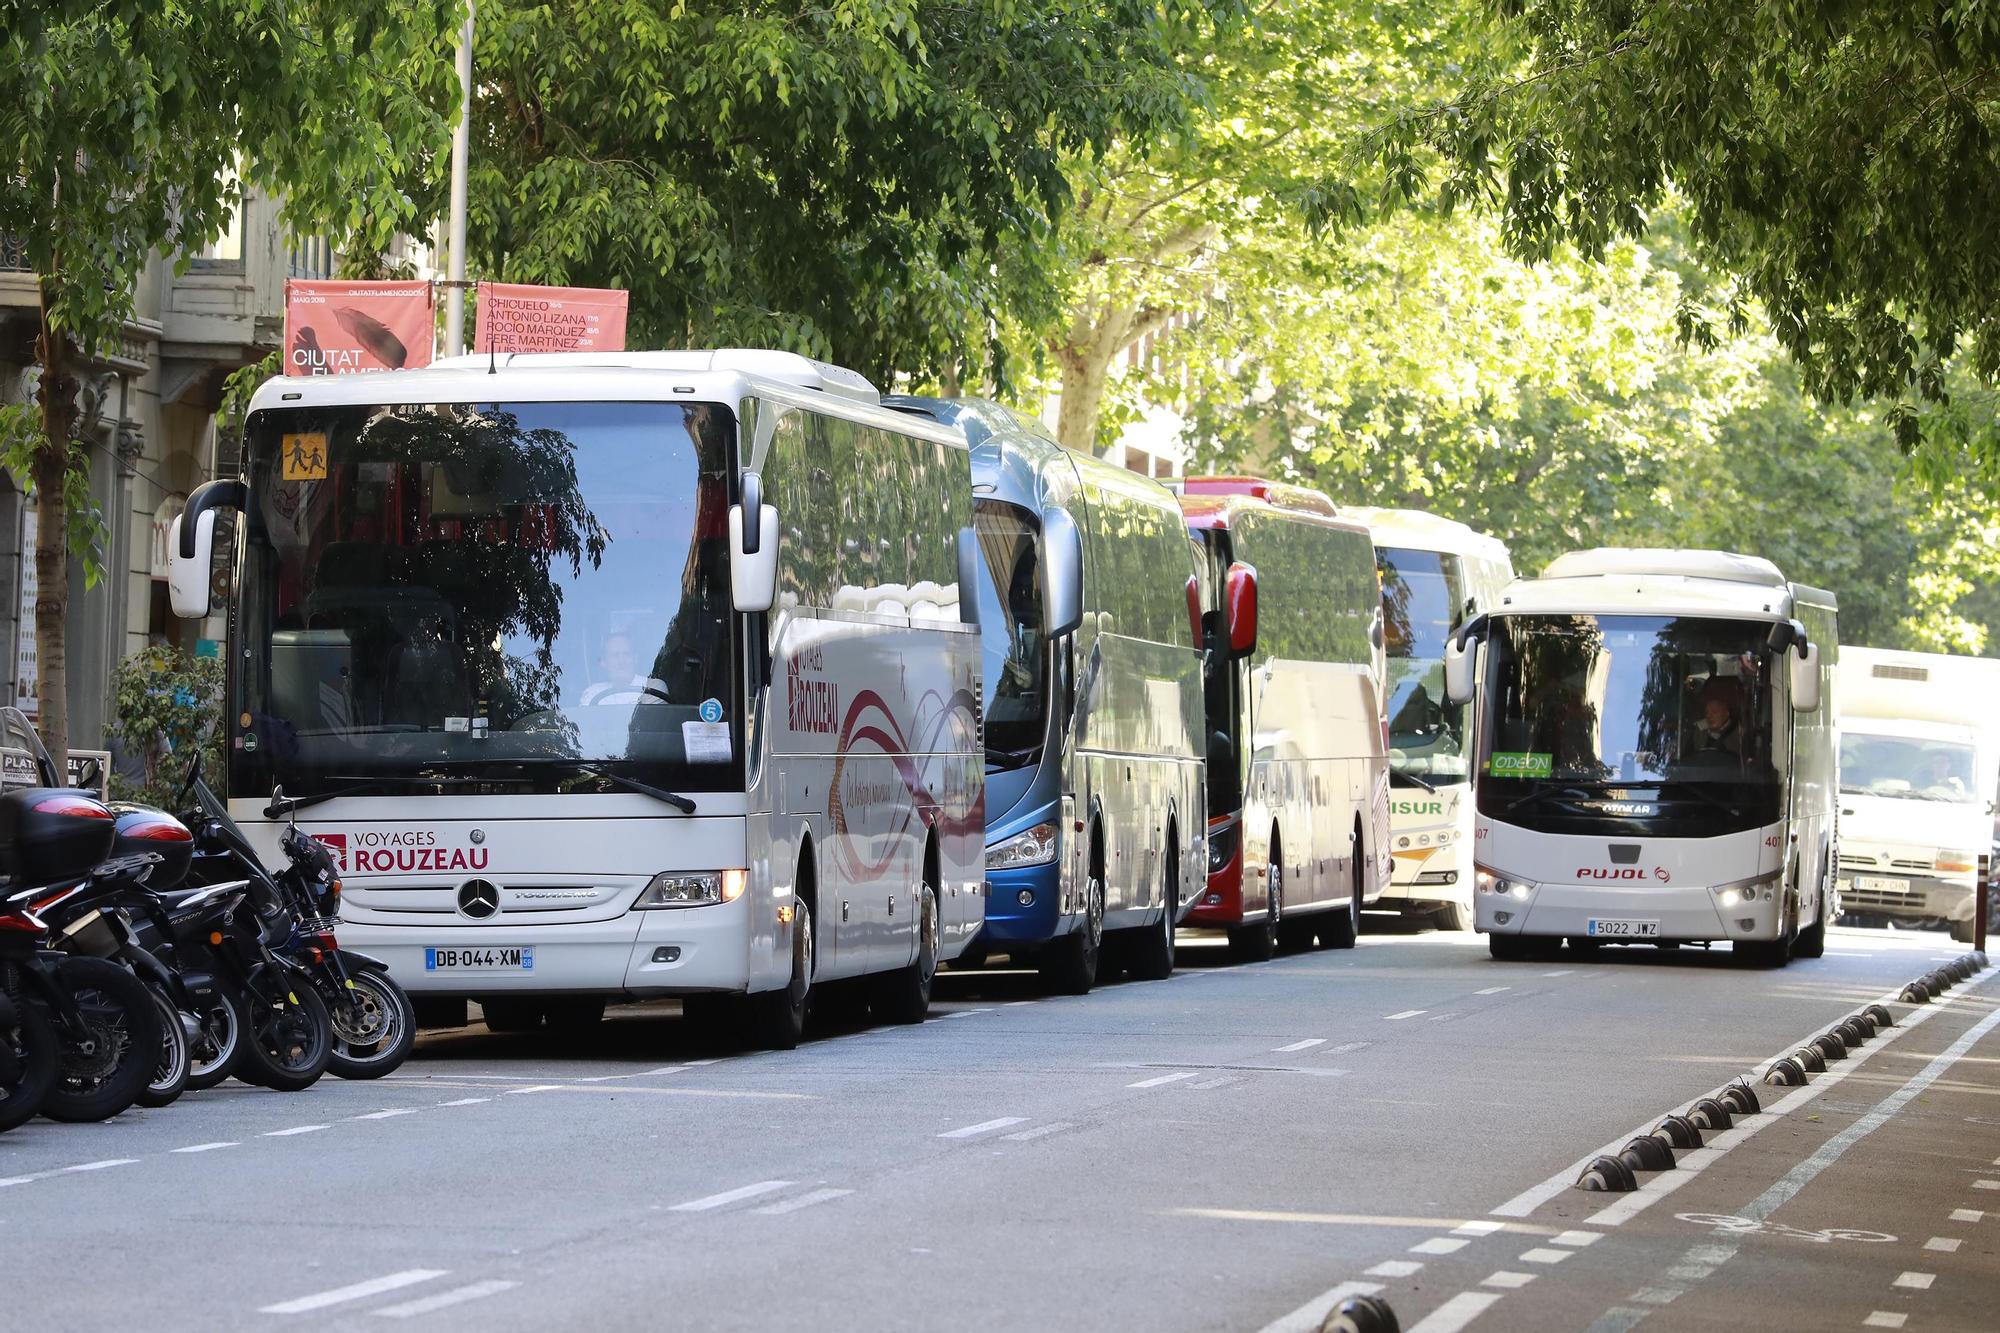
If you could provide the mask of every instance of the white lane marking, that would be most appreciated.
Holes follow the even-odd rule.
[[[639,1072],[583,1077],[572,1080],[577,1083],[595,1083],[661,1076],[684,1071],[689,1065],[671,1065]]]
[[[396,1318],[407,1318],[426,1314],[512,1289],[519,1284],[506,1280],[489,1280],[468,1285],[414,1300],[373,1310],[374,1315]]]
[[[1427,1011],[1423,1009],[1412,1009],[1386,1015],[1384,1021],[1398,1021],[1421,1015]]]
[[[1366,1275],[1372,1277],[1399,1278],[1409,1276],[1421,1270],[1425,1266],[1421,1261],[1398,1260],[1389,1260],[1377,1264],[1366,1271]]]
[[[1851,950],[1838,950],[1829,948],[1825,951],[1828,956],[1870,958],[1876,956],[1874,952]]]
[[[97,1161],[62,1168],[62,1172],[71,1173],[92,1172],[136,1163],[139,1159],[105,1159]]]
[[[1512,1290],[1521,1288],[1536,1279],[1537,1274],[1499,1270],[1482,1280],[1482,1285]]]
[[[790,1199],[750,1210],[761,1215],[782,1215],[853,1194],[854,1190],[837,1188],[824,1188]]]
[[[1413,1326],[1408,1333],[1457,1333],[1502,1297],[1496,1292],[1467,1291],[1455,1295]]]
[[[376,1121],[408,1115],[417,1113],[415,1108],[393,1108],[359,1115],[350,1118],[359,1121]]]
[[[1055,1133],[1074,1127],[1070,1122],[1053,1122],[1024,1130],[1002,1135],[1002,1139],[1010,1141],[1024,1142]]]
[[[1190,1088],[1196,1090],[1211,1090],[1244,1081],[1238,1076],[1230,1075],[1225,1075],[1190,1084]],[[1304,1072],[1323,1073],[1332,1071],[1295,1071]]]
[[[1829,1088],[1836,1085],[1862,1063],[1890,1047],[1901,1036],[1926,1021],[1939,1010],[1937,1006],[1925,1006],[1905,1015],[1897,1026],[1879,1035],[1877,1041],[1852,1054],[1839,1070],[1823,1074],[1770,1105],[1751,1124],[1758,1128],[1822,1095]],[[1650,1120],[1612,1140],[1490,1211],[1494,1217],[1525,1218],[1551,1199],[1571,1188],[1584,1167],[1598,1155],[1616,1155],[1630,1138],[1649,1133],[1658,1120]],[[1900,990],[1877,997],[1879,1003],[1899,1002]],[[1602,1214],[1592,1220],[1604,1225]],[[1647,1206],[1640,1202],[1633,1211]]]
[[[1487,1220],[1476,1220],[1467,1222],[1452,1229],[1452,1235],[1472,1237],[1482,1237],[1503,1230],[1504,1223]]]
[[[1542,976],[1551,978],[1572,975],[1574,971],[1573,969],[1562,969],[1543,973]]]
[[[1953,1209],[1949,1220],[1975,1223],[1981,1221],[1985,1215],[1983,1210],[1978,1210],[1962,1208]]]
[[[1352,1041],[1336,1045],[1317,1053],[1323,1056],[1345,1054],[1364,1049],[1374,1043],[1367,1041]]]
[[[1019,1001],[1007,1002],[1001,1007],[1022,1007],[1030,1005],[1036,1002],[1032,1000],[1021,1000]],[[1181,975],[1189,975],[1187,974],[1178,974]]]
[[[1668,1287],[1646,1287],[1633,1294],[1631,1299],[1643,1304],[1656,1305],[1669,1304],[1683,1294],[1683,1289]]]
[[[176,1148],[169,1151],[178,1154],[197,1154],[241,1145],[239,1141],[217,1141]]]
[[[1936,1280],[1934,1274],[1911,1271],[1905,1271],[1892,1282],[1892,1287],[1919,1290],[1928,1290]]]
[[[1907,1314],[1902,1312],[1876,1311],[1870,1313],[1863,1322],[1863,1327],[1901,1329],[1907,1321]]]
[[[1410,1253],[1433,1255],[1446,1255],[1454,1253],[1469,1244],[1469,1240],[1444,1237],[1433,1237],[1420,1242],[1408,1248]]]
[[[1542,1247],[1537,1247],[1520,1254],[1519,1259],[1523,1262],[1550,1265],[1562,1262],[1572,1255],[1573,1251]]]
[[[488,1102],[492,1098],[484,1097],[468,1097],[439,1103],[439,1107],[457,1107]]]
[[[683,1062],[690,1067],[699,1067],[713,1065],[721,1062],[726,1057],[709,1057]]]
[[[1937,1237],[1932,1237],[1924,1243],[1923,1250],[1950,1253],[1956,1252],[1962,1245],[1962,1240],[1957,1238]]]
[[[1184,1071],[1162,1075],[1128,1084],[1127,1088],[1138,1089],[1148,1089],[1198,1077],[1198,1071]]]
[[[274,1314],[291,1314],[304,1313],[376,1295],[425,1282],[445,1275],[449,1270],[410,1269],[260,1308],[259,1313]]]
[[[542,1084],[508,1089],[504,1095],[517,1095],[549,1092],[563,1089],[564,1085],[556,1084]]]
[[[682,1212],[708,1211],[751,1198],[759,1197],[790,1187],[794,1182],[782,1180],[768,1180],[673,1205],[667,1211]]]
[[[299,1135],[330,1129],[330,1125],[321,1123],[290,1127],[285,1129],[267,1132],[262,1136],[269,1137],[283,1137]]]
[[[1272,1049],[1272,1053],[1290,1053],[1304,1050],[1321,1045],[1326,1044],[1326,1039],[1315,1038],[1298,1041]]]
[[[1972,1181],[1972,1188],[1985,1191],[2000,1190],[2000,1180],[1983,1179]]]
[[[1555,1245],[1580,1248],[1589,1246],[1602,1239],[1602,1233],[1577,1230],[1567,1230],[1552,1238],[1551,1243]]]
[[[33,1182],[41,1178],[41,1175],[28,1175],[0,1178],[0,1188],[15,1186]]]
[[[1482,996],[1497,994],[1511,989],[1511,986],[1496,986],[1478,990],[1474,992],[1475,995]]]
[[[1348,1281],[1335,1286],[1308,1301],[1296,1309],[1266,1325],[1259,1333],[1317,1333],[1326,1315],[1342,1301],[1352,1296],[1376,1295],[1384,1288],[1378,1283]]]
[[[963,1139],[973,1137],[1025,1122],[1026,1117],[1000,1117],[941,1133],[937,1137],[947,1139]]]

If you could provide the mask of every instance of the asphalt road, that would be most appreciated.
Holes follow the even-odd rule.
[[[0,1252],[9,1275],[0,1326],[19,1328],[379,1329],[385,1317],[449,1329],[902,1328],[1310,1330],[1347,1293],[1378,1292],[1409,1329],[1993,1328],[2000,1270],[2000,972],[1984,972],[1932,1006],[1892,1005],[1904,1021],[1798,1091],[1762,1087],[1766,1107],[1628,1196],[1574,1190],[1575,1166],[1961,952],[1941,935],[1836,930],[1824,960],[1760,972],[1699,951],[1610,950],[1596,959],[1500,964],[1470,935],[1367,935],[1359,948],[1232,968],[1216,945],[1188,943],[1169,982],[1107,986],[1083,999],[1041,999],[1026,974],[946,975],[929,1024],[881,1029],[851,1019],[793,1053],[716,1054],[683,1028],[672,1005],[626,1008],[583,1037],[499,1037],[476,1026],[432,1034],[392,1078],[281,1095],[233,1084],[99,1126],[32,1124],[0,1138]]]

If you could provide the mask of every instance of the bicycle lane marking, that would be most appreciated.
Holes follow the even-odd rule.
[[[1937,1080],[2000,1023],[2000,1008],[1996,1008],[1976,1023],[1907,1082],[1801,1162],[1735,1216],[1759,1226],[1855,1145],[1889,1120]],[[1678,1287],[1647,1287],[1645,1304],[1613,1306],[1589,1326],[1585,1333],[1625,1333],[1693,1285],[1705,1280],[1740,1252],[1742,1229],[1716,1228],[1719,1238],[1691,1247],[1667,1274],[1683,1284]]]

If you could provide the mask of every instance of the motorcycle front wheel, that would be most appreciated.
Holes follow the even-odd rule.
[[[216,1086],[228,1078],[239,1063],[245,1025],[240,1001],[226,991],[218,988],[212,1000],[196,1002],[197,1031],[190,1044],[190,1074],[187,1087],[191,1090],[202,1090]]]
[[[356,971],[347,982],[347,1002],[331,1006],[335,1046],[328,1068],[340,1078],[362,1080],[380,1078],[402,1065],[413,1049],[416,1026],[414,1006],[399,984],[385,974]]]
[[[159,1108],[172,1104],[186,1089],[191,1071],[188,1025],[179,1009],[169,997],[149,985],[148,989],[153,995],[161,1027],[160,1055],[151,1077],[136,1099],[138,1105],[150,1108]]]
[[[55,1081],[58,1064],[58,1044],[55,1030],[43,1009],[23,998],[13,1004],[8,1022],[0,1028],[0,1047],[5,1047],[7,1078],[0,1082],[0,1133],[15,1127],[38,1114]]]
[[[311,1086],[325,1071],[332,1055],[333,1035],[329,1010],[308,981],[275,972],[250,986],[245,999],[245,1035],[235,1073],[240,1080],[281,1091],[299,1091]]]
[[[162,1040],[159,1011],[153,992],[129,971],[104,959],[73,955],[58,963],[58,980],[72,998],[81,1021],[81,1033],[72,1031],[52,1013],[58,1041],[58,1074],[41,1111],[51,1119],[68,1122],[103,1121],[129,1108],[144,1090],[159,1061]]]

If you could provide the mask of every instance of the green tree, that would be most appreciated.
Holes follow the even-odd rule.
[[[117,770],[110,775],[110,793],[114,799],[131,800],[166,808],[176,795],[193,755],[200,752],[204,772],[212,779],[222,771],[224,728],[219,726],[223,683],[222,663],[217,658],[191,658],[170,647],[150,646],[119,661],[112,684],[114,719],[113,730],[138,773],[136,780]]]
[[[661,5],[650,0],[491,0],[478,10],[469,245],[477,268],[508,280],[614,286],[631,291],[631,338],[636,345],[767,344],[835,358],[876,376],[898,371],[948,378],[992,362],[984,327],[1008,304],[1038,301],[1035,276],[992,272],[1003,238],[1041,235],[1069,201],[1065,162],[1089,158],[1124,137],[1146,140],[1180,123],[1191,89],[1172,56],[1225,0],[710,0]]]
[[[1406,195],[1496,205],[1515,253],[1547,258],[1567,243],[1594,258],[1620,237],[1641,235],[1658,204],[1679,197],[1703,258],[1735,280],[1713,303],[1739,323],[1752,299],[1816,396],[1837,403],[1872,396],[1895,400],[1889,419],[1906,447],[1919,438],[1919,405],[1944,403],[1955,359],[1987,390],[2000,381],[2000,178],[1992,129],[2000,115],[2000,4],[1992,0],[1693,0],[1499,0],[1493,42],[1521,57],[1514,69],[1473,78],[1451,98],[1407,112],[1382,135],[1380,162]],[[1684,329],[1705,342],[1717,335],[1711,316],[1692,303],[1682,312]],[[1940,424],[1974,427],[1994,449],[1991,400],[1979,419],[1931,413]]]
[[[36,342],[38,423],[16,459],[25,462],[38,513],[36,626],[41,728],[45,743],[60,763],[68,748],[66,673],[67,557],[77,538],[72,517],[88,455],[77,444],[79,370],[120,338],[139,278],[155,255],[189,253],[219,233],[240,198],[241,177],[283,195],[292,222],[342,233],[366,222],[385,234],[425,214],[407,190],[450,133],[437,108],[452,104],[448,34],[461,10],[450,0],[180,0],[114,5],[95,0],[0,0],[0,165],[0,231],[21,241],[40,282],[41,314]],[[7,424],[10,444],[19,444],[25,428],[17,414]]]

